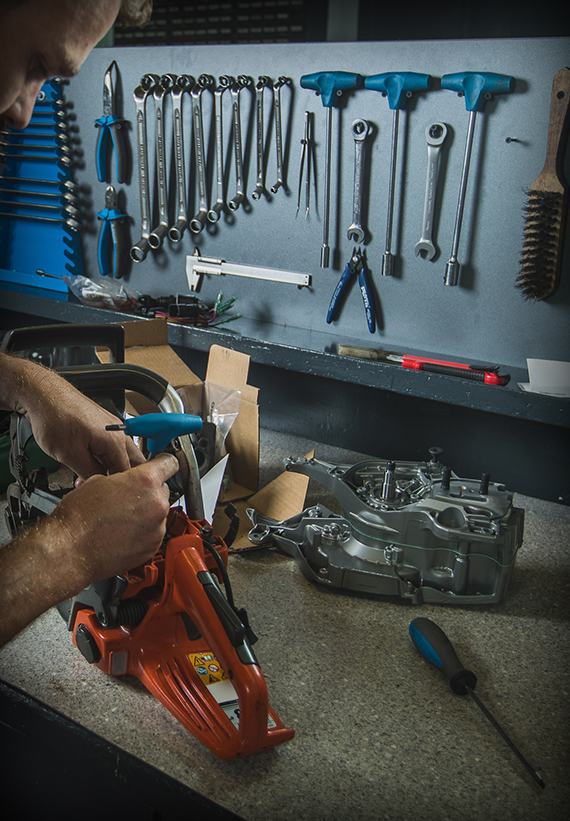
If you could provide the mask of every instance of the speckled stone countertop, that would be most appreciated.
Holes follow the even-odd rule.
[[[296,729],[294,741],[244,760],[224,762],[211,755],[136,679],[111,677],[89,665],[77,651],[56,610],[45,614],[0,651],[0,676],[107,739],[250,821],[309,819],[313,821],[354,820],[475,821],[556,821],[567,818],[570,804],[569,672],[570,508],[518,495],[514,502],[526,510],[525,539],[517,559],[513,581],[504,601],[494,607],[418,605],[319,588],[305,579],[293,560],[267,549],[230,557],[229,570],[236,602],[247,607],[252,626],[259,637],[255,648],[268,685],[270,702],[284,723]],[[454,695],[441,675],[424,661],[408,637],[409,622],[419,614],[433,619],[448,633],[463,663],[478,674],[477,692],[547,783],[543,791],[532,780],[520,762],[471,700]],[[262,430],[261,467],[262,485],[282,471],[282,457],[304,455],[314,443]],[[356,462],[360,456],[318,445],[316,456],[332,462]],[[320,501],[320,488],[310,483],[309,501]]]

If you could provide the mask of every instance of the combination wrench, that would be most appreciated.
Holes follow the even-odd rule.
[[[201,74],[191,92],[195,157],[198,183],[199,203],[199,210],[190,223],[191,230],[195,233],[201,233],[208,216],[208,208],[206,184],[206,174],[202,110],[202,94],[205,89],[213,87],[214,79],[211,75]]]
[[[154,87],[152,92],[155,105],[155,129],[156,151],[156,164],[159,224],[149,234],[149,243],[152,249],[157,249],[161,247],[169,229],[165,151],[164,116],[164,96],[169,93],[177,78],[172,74],[164,74]]]
[[[275,194],[284,185],[283,174],[283,149],[282,128],[281,105],[281,87],[290,83],[289,77],[280,76],[275,84],[273,88],[274,96],[274,111],[275,127],[276,149],[277,171],[277,181],[271,188],[271,192]]]
[[[260,75],[256,87],[256,134],[257,156],[257,180],[255,189],[252,194],[253,200],[259,200],[265,190],[264,167],[264,91],[270,82],[270,78],[264,75]]]
[[[130,255],[134,262],[143,262],[147,255],[150,247],[149,241],[150,229],[150,205],[148,168],[146,113],[146,101],[153,88],[159,81],[158,75],[149,74],[142,76],[140,85],[134,91],[134,99],[136,111],[136,125],[138,156],[139,188],[141,219],[141,239],[131,248]]]
[[[421,236],[415,247],[415,253],[416,257],[420,255],[428,261],[433,259],[437,253],[437,249],[433,242],[433,231],[435,207],[438,179],[440,151],[447,135],[447,128],[445,124],[436,122],[428,126],[425,131],[428,149],[428,164],[425,196]]]
[[[360,245],[364,240],[365,232],[362,226],[361,214],[362,206],[363,180],[363,152],[364,142],[370,131],[370,127],[367,121],[362,119],[357,119],[352,124],[352,135],[354,140],[355,148],[354,182],[353,205],[353,222],[349,227],[347,233],[347,238]]]
[[[243,171],[242,142],[241,136],[240,93],[241,89],[249,86],[251,82],[251,78],[245,75],[238,75],[237,82],[233,82],[230,89],[232,100],[233,130],[236,171],[236,194],[228,204],[231,211],[236,211],[245,198]]]
[[[168,234],[170,241],[179,242],[182,238],[188,224],[186,204],[186,181],[183,128],[183,96],[185,92],[190,90],[194,84],[194,78],[189,75],[179,75],[171,89],[171,94],[173,114],[174,149],[176,171],[177,189],[177,222],[169,230]]]
[[[213,223],[218,221],[225,204],[223,170],[224,163],[223,150],[223,94],[226,89],[230,87],[233,82],[233,78],[228,75],[223,75],[219,77],[219,83],[214,93],[215,133],[216,159],[216,185],[217,197],[216,201],[208,212],[208,220]]]

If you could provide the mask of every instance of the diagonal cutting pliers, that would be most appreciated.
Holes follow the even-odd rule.
[[[123,225],[127,216],[118,209],[118,196],[113,186],[109,185],[106,190],[105,199],[105,208],[96,214],[101,221],[101,226],[98,245],[98,258],[101,275],[111,275],[119,279],[122,275],[122,266],[125,259],[126,243],[126,238]]]
[[[115,97],[113,83],[113,68],[118,71],[116,61],[113,61],[105,73],[103,91],[103,116],[95,120],[95,124],[99,129],[96,150],[96,161],[98,178],[100,182],[111,181],[108,177],[108,164],[109,142],[111,141],[116,157],[117,167],[117,179],[120,184],[127,182],[127,151],[126,132],[124,128],[125,119],[118,117],[115,111]]]
[[[369,331],[374,334],[376,325],[373,293],[367,277],[368,272],[365,264],[365,260],[361,250],[354,247],[352,255],[345,268],[332,296],[327,315],[326,321],[329,325],[337,316],[341,300],[354,277],[358,277],[358,284],[362,297]]]

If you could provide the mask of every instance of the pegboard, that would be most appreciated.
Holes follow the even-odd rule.
[[[566,230],[565,261],[559,290],[543,303],[527,302],[515,287],[523,241],[525,192],[542,169],[545,155],[552,81],[558,69],[570,64],[570,38],[501,40],[353,43],[95,49],[65,92],[73,107],[84,154],[84,167],[76,169],[75,179],[90,189],[94,212],[85,216],[82,234],[85,275],[98,276],[96,211],[104,207],[105,183],[98,182],[95,163],[96,118],[101,116],[104,72],[113,60],[117,60],[119,111],[127,120],[132,165],[127,185],[117,185],[114,165],[111,180],[119,192],[120,207],[128,215],[127,242],[133,244],[141,236],[133,91],[145,72],[219,76],[224,74],[291,78],[291,85],[281,90],[285,184],[275,195],[269,192],[276,179],[276,151],[271,92],[265,96],[265,180],[268,193],[255,202],[256,164],[255,95],[244,90],[240,100],[247,200],[235,213],[226,209],[220,221],[195,234],[188,230],[179,244],[167,241],[140,264],[128,263],[124,279],[136,291],[153,295],[188,293],[185,258],[198,247],[201,255],[234,263],[283,269],[311,275],[310,288],[234,277],[204,277],[198,294],[211,305],[219,292],[237,297],[236,308],[243,317],[231,325],[232,333],[318,351],[345,341],[400,351],[421,351],[524,368],[526,357],[570,360],[570,230]],[[445,267],[450,255],[468,122],[464,99],[442,88],[415,94],[400,115],[393,228],[394,276],[381,276],[381,262],[385,247],[392,123],[388,101],[378,92],[364,89],[348,92],[333,113],[332,173],[330,223],[331,266],[321,269],[325,111],[318,97],[298,84],[302,74],[339,70],[369,75],[391,71],[415,71],[438,77],[457,71],[483,71],[512,75],[516,81],[514,93],[498,95],[477,118],[458,258],[461,265],[458,286],[444,286]],[[372,336],[368,330],[360,294],[355,282],[336,323],[326,325],[328,302],[355,244],[346,238],[352,215],[354,152],[351,125],[358,117],[368,121],[372,130],[365,152],[364,245],[376,302],[377,330]],[[421,230],[427,167],[426,127],[434,122],[444,122],[449,130],[441,155],[434,238],[438,252],[433,262],[414,255]],[[305,194],[296,218],[302,140],[306,110],[312,113],[315,165],[308,218],[304,218]],[[189,219],[198,210],[198,195],[191,137],[191,105],[187,95],[184,118]],[[209,200],[216,200],[212,94],[203,93]],[[224,93],[224,154],[226,161],[226,202],[235,194],[230,96]],[[175,223],[174,170],[171,147],[171,111],[168,103],[165,110],[170,216]],[[149,144],[151,189],[156,192],[153,140]],[[149,135],[153,135],[153,100],[148,105]],[[158,221],[154,193],[153,220]]]

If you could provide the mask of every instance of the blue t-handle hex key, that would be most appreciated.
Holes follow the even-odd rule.
[[[106,430],[124,430],[127,435],[146,438],[148,451],[153,455],[163,452],[171,440],[177,437],[200,430],[202,426],[202,420],[199,416],[182,413],[151,413],[129,418],[122,423],[106,426]]]

